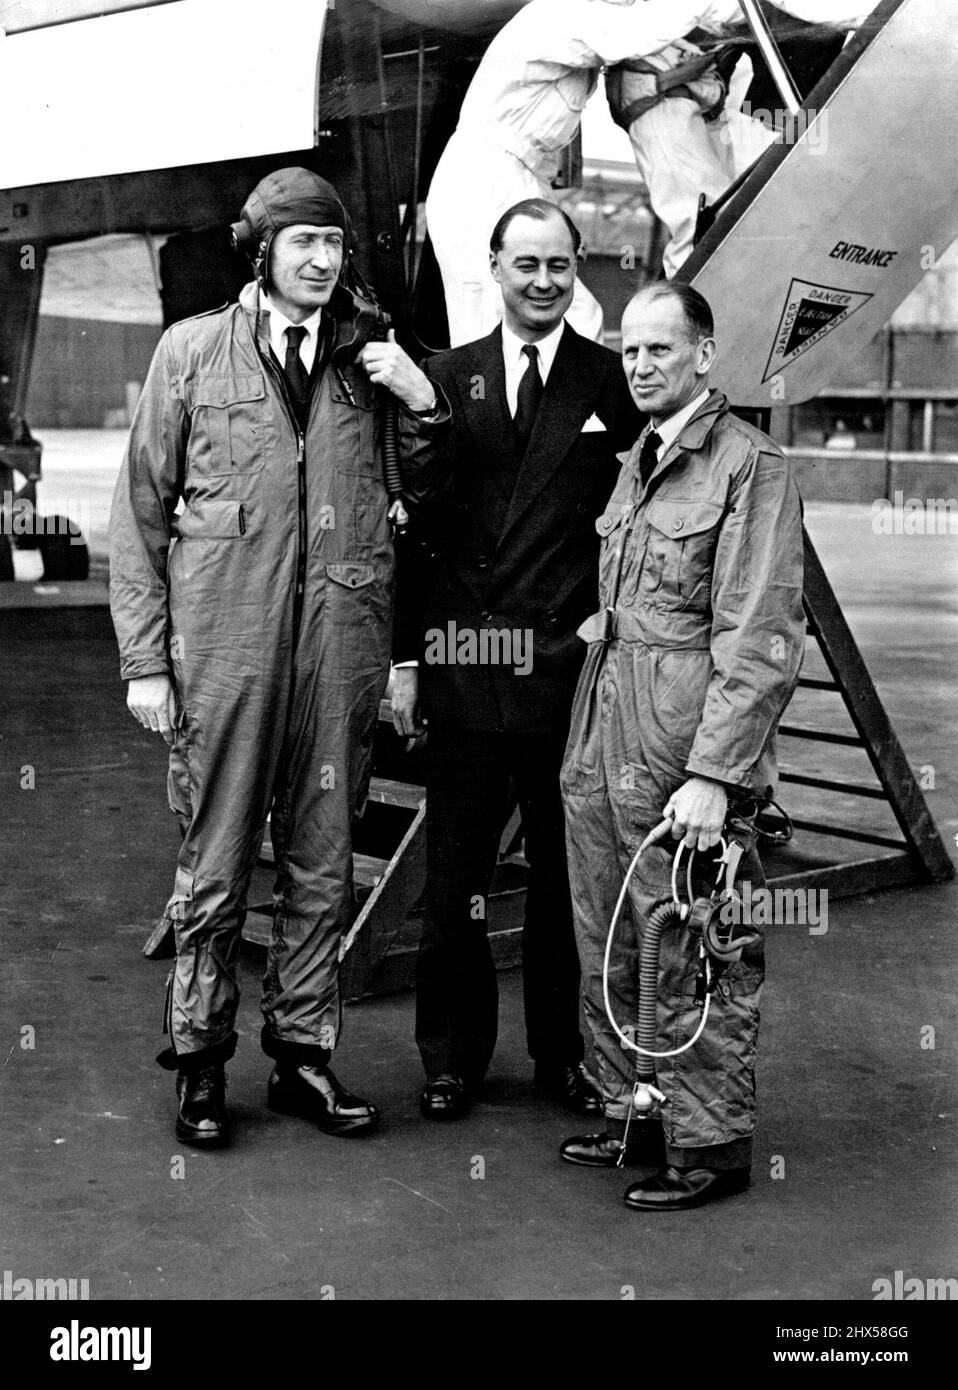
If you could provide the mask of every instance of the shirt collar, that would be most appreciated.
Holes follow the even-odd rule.
[[[661,441],[658,452],[660,460],[678,437],[687,423],[709,397],[710,388],[706,385],[688,404],[656,424],[651,424],[651,428],[658,434]]]
[[[285,333],[287,328],[297,326],[275,306],[264,291],[260,288],[260,310],[269,314],[269,331],[270,345],[281,363],[285,355],[286,343]],[[321,306],[298,326],[304,328],[312,344],[317,341],[323,311]]]
[[[523,348],[527,346],[534,346],[538,349],[540,371],[543,381],[547,378],[555,358],[565,327],[564,318],[551,333],[534,344],[528,344],[509,329],[504,320],[501,324],[502,330],[503,351],[506,361],[517,368],[524,367]]]

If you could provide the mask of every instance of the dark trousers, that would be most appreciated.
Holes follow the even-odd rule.
[[[584,1056],[579,1027],[579,966],[573,927],[558,776],[567,732],[566,727],[547,734],[478,733],[432,720],[429,727],[427,761],[427,863],[426,914],[418,953],[416,1036],[427,1077],[457,1073],[474,1085],[481,1081],[492,1057],[498,1030],[498,982],[487,936],[488,893],[509,808],[510,775],[519,794],[530,871],[522,943],[525,1018],[529,1053],[538,1064],[576,1065]]]

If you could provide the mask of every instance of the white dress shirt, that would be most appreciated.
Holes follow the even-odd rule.
[[[565,326],[564,319],[549,335],[533,344],[528,344],[509,329],[503,320],[502,327],[502,344],[505,372],[506,398],[510,414],[514,419],[517,409],[519,384],[530,360],[522,351],[527,346],[534,346],[538,352],[538,370],[544,386],[548,379]]]
[[[271,348],[281,367],[285,363],[288,341],[286,337],[286,329],[297,326],[306,329],[306,334],[300,345],[300,356],[307,374],[312,371],[316,353],[322,315],[321,307],[299,325],[294,325],[271,301],[261,288],[260,293],[260,308],[269,314],[269,340]]]

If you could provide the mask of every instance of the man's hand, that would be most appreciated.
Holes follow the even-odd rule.
[[[429,410],[437,399],[435,389],[427,377],[397,343],[394,330],[389,329],[387,341],[370,341],[361,351],[358,359],[372,382],[388,389],[414,411],[421,412]]]
[[[417,667],[401,667],[394,669],[392,677],[391,704],[394,727],[399,736],[413,739],[420,737],[424,730],[418,703],[419,675]]]
[[[727,793],[722,785],[701,777],[692,777],[673,794],[663,812],[663,816],[672,820],[672,838],[678,840],[684,839],[686,847],[705,850],[718,843],[724,825],[728,801]]]
[[[176,699],[170,679],[165,673],[130,680],[127,699],[128,708],[145,729],[160,733],[168,745],[173,742],[176,713]]]

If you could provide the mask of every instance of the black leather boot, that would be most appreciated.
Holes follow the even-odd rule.
[[[311,1120],[327,1133],[339,1135],[356,1135],[373,1131],[379,1125],[379,1112],[373,1104],[349,1092],[340,1083],[328,1067],[276,1065],[268,1081],[267,1102],[269,1108],[280,1113],[296,1115]]]
[[[563,1108],[584,1115],[598,1115],[602,1111],[601,1097],[586,1074],[583,1065],[551,1066],[537,1063],[534,1072],[536,1084]]]
[[[213,1065],[181,1073],[177,1076],[176,1087],[179,1104],[175,1130],[177,1139],[183,1143],[198,1147],[217,1147],[228,1143],[229,1125],[225,1104],[226,1075],[222,1065]]]
[[[602,1133],[574,1136],[560,1146],[560,1157],[566,1162],[580,1166],[611,1168],[619,1166],[620,1158],[623,1165],[657,1167],[665,1162],[665,1141],[661,1123],[649,1121],[631,1123],[623,1157],[623,1135],[607,1131]],[[624,1126],[617,1126],[617,1129],[624,1131]]]
[[[633,1209],[645,1211],[669,1211],[699,1206],[720,1198],[744,1192],[749,1185],[751,1171],[747,1168],[724,1170],[701,1168],[679,1170],[669,1165],[659,1172],[629,1187],[624,1194],[624,1202]]]

